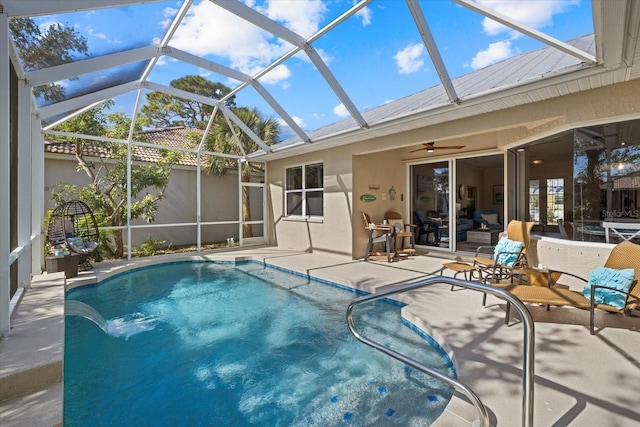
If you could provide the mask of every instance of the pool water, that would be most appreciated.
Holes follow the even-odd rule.
[[[162,426],[195,425],[228,426],[358,426],[371,425],[428,426],[440,415],[454,392],[451,388],[357,341],[348,330],[345,318],[347,305],[356,295],[351,292],[255,263],[224,264],[188,262],[147,268],[118,276],[95,286],[69,291],[65,333],[64,396],[64,426]],[[383,302],[358,306],[354,313],[355,323],[364,334],[450,376],[455,376],[450,359],[401,320],[398,306]],[[71,315],[73,305],[86,307],[93,315]]]

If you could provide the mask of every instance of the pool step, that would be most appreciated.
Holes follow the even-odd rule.
[[[15,310],[11,319],[11,333],[8,340],[0,341],[0,415],[0,426],[48,426],[61,424],[63,406],[62,363],[64,344],[64,304],[65,282],[64,273],[55,273],[35,277],[20,303]]]

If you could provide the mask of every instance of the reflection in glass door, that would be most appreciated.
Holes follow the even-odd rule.
[[[447,161],[428,164],[417,165],[411,166],[411,179],[412,185],[411,208],[413,219],[413,223],[417,225],[415,239],[416,245],[431,246],[445,248],[449,248],[449,214],[450,210],[449,203],[449,166]]]

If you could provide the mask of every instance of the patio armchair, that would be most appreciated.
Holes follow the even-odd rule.
[[[416,226],[416,242],[421,245],[438,246],[441,239],[440,229],[442,225],[442,221],[439,214],[434,211],[414,211],[414,222]]]
[[[393,236],[395,253],[401,256],[410,256],[415,254],[415,244],[414,237],[417,226],[414,224],[406,223],[404,222],[401,214],[392,210],[386,212],[384,217],[388,224],[394,227],[394,234]],[[408,247],[404,247],[405,239],[408,239]],[[397,239],[400,238],[400,246],[398,247]]]
[[[569,306],[577,308],[590,310],[590,334],[595,335],[595,310],[598,309],[613,313],[619,313],[629,316],[632,312],[640,307],[640,245],[626,241],[620,243],[613,248],[604,266],[590,271],[588,280],[567,272],[548,270],[548,274],[567,275],[578,278],[587,284],[582,292],[561,288],[549,281],[549,286],[511,285],[503,287],[523,302],[549,306]],[[505,323],[509,323],[510,303],[507,303]]]
[[[384,243],[387,261],[391,263],[395,256],[393,244],[394,232],[394,227],[390,225],[378,225],[372,222],[370,217],[367,213],[362,212],[363,219],[365,223],[365,227],[368,232],[368,240],[364,260],[368,261],[370,258],[374,260],[383,259],[384,255],[379,252],[372,252],[374,243]]]
[[[517,275],[522,274],[522,268],[527,265],[526,251],[530,241],[531,231],[535,223],[516,220],[511,220],[507,226],[507,235],[502,237],[496,246],[479,246],[476,251],[473,261],[473,265],[480,266],[484,279],[488,282],[494,281],[496,283],[508,279],[513,283],[513,278]],[[482,255],[482,252],[492,251],[490,256]]]

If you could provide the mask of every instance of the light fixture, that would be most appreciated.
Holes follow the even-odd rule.
[[[429,153],[431,153],[435,151],[434,147],[433,146],[429,146],[426,151]]]
[[[534,159],[532,162],[533,164],[538,165],[542,164],[543,162],[543,160],[539,159]]]

